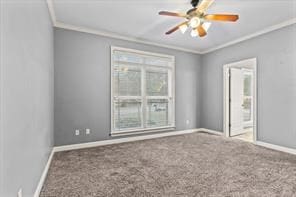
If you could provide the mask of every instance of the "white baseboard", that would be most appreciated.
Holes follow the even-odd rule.
[[[52,148],[52,150],[49,157],[45,167],[42,174],[36,189],[34,195],[34,197],[39,197],[41,190],[47,175],[52,159],[54,154],[54,150]]]
[[[254,142],[253,143],[253,144],[267,148],[283,152],[292,154],[296,155],[296,149],[290,148],[289,148],[282,146],[272,144],[260,141],[256,141]],[[219,135],[223,135],[223,132],[212,130],[204,128],[201,128],[197,130],[202,131],[209,133]]]
[[[260,141],[256,141],[254,144],[265,147],[271,149],[283,152],[292,154],[296,155],[296,149],[284,147],[282,146],[272,144]]]
[[[199,129],[191,129],[189,130],[175,131],[171,131],[169,132],[152,134],[140,136],[128,137],[115,139],[105,140],[93,142],[76,144],[70,145],[60,146],[54,147],[54,152],[59,152],[63,151],[79,149],[88,148],[94,147],[107,145],[116,144],[127,142],[138,141],[142,140],[158,138],[163,137],[179,135],[191,133],[196,132],[202,131]]]
[[[223,135],[223,132],[214,130],[212,130],[204,128],[200,128],[199,131],[207,132],[208,133],[218,135]]]

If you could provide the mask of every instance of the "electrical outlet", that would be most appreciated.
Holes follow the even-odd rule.
[[[186,120],[186,121],[187,126],[190,122],[190,120]]]
[[[90,134],[90,129],[86,129],[86,133],[85,131],[86,135],[88,135]]]
[[[17,192],[17,197],[22,197],[22,189],[23,188],[19,189],[18,194]]]
[[[75,136],[80,135],[80,131],[79,130],[75,130],[75,135],[77,135]]]

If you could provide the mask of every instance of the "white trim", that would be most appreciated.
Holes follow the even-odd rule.
[[[72,150],[101,146],[116,144],[128,142],[139,141],[143,140],[159,138],[163,137],[174,136],[179,135],[188,134],[201,131],[201,129],[190,129],[188,130],[176,131],[147,135],[130,137],[122,138],[107,140],[93,142],[76,144],[61,146],[54,147],[54,152],[58,152]]]
[[[139,128],[124,130],[117,131],[115,130],[111,132],[111,136],[128,135],[135,134],[146,133],[153,132],[164,131],[175,130],[175,126],[166,126],[164,127],[145,128]]]
[[[36,189],[34,195],[34,197],[39,197],[41,190],[47,175],[52,159],[55,151],[54,152],[54,148],[53,148],[50,154],[47,162],[42,174]]]
[[[223,135],[223,132],[222,131],[218,131],[204,128],[200,128],[199,131],[202,132],[202,131],[208,133],[221,136]]]
[[[283,152],[292,154],[296,155],[296,149],[285,147],[281,146],[268,143],[260,141],[258,141],[253,144],[264,147],[275,150]]]
[[[253,98],[253,127],[253,141],[256,142],[257,140],[257,59],[255,58],[250,58],[252,59],[248,59],[237,62],[226,64],[223,67],[223,130],[224,136],[228,137],[230,136],[229,131],[229,122],[230,124],[229,115],[229,82],[230,84],[229,77],[229,72],[230,68],[235,67],[242,67],[245,65],[252,66],[253,72],[253,94],[252,92]]]
[[[270,32],[286,27],[292,25],[296,23],[296,18],[291,18],[293,19],[290,19],[281,23],[271,26],[256,32],[242,37],[229,42],[218,46],[216,47],[211,48],[201,52],[201,54],[206,54],[223,48],[248,40]]]
[[[56,20],[57,22],[54,8],[53,1],[51,0],[46,0],[47,2],[48,7],[50,16],[54,27],[56,24]]]
[[[160,47],[182,51],[196,54],[200,54],[200,52],[198,51],[170,45],[162,44],[155,42],[145,40],[123,35],[120,35],[115,33],[107,32],[96,30],[89,28],[77,26],[56,21],[55,26],[56,28],[60,28],[70,30],[75,31],[92,34],[102,36],[107,37],[129,41],[137,43],[145,44],[155,46]]]
[[[129,136],[143,134],[154,133],[168,131],[175,131],[176,128],[174,127],[162,127],[160,128],[146,129],[142,129],[126,131],[112,132],[111,135],[112,137],[125,136]]]

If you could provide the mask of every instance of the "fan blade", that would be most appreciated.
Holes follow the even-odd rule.
[[[214,0],[202,0],[202,2],[198,5],[196,10],[200,13],[205,13],[206,10],[213,4]]]
[[[167,32],[166,33],[167,35],[172,33],[179,29],[179,27],[183,25],[188,23],[188,21],[186,21],[182,23],[171,29]]]
[[[159,15],[171,16],[178,17],[186,17],[187,15],[183,13],[177,13],[165,11],[161,11],[160,10]]]
[[[199,25],[196,30],[197,30],[199,36],[202,37],[206,36],[207,34],[206,30],[204,29],[202,25]]]
[[[232,15],[216,14],[208,14],[204,16],[204,19],[208,20],[219,21],[225,21],[234,22],[238,20],[239,18],[239,16],[237,15]]]

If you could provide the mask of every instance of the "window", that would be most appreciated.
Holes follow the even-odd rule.
[[[174,104],[175,100],[174,95],[174,57],[171,56],[115,47],[111,47],[111,120],[111,128],[113,134],[119,133],[174,128],[175,124]]]
[[[244,80],[244,87],[243,104],[243,113],[244,121],[246,125],[252,125],[252,118],[253,120],[252,113],[253,98],[252,91],[252,71],[248,70],[244,70],[243,72]]]

